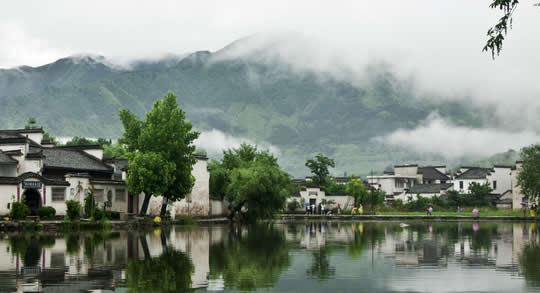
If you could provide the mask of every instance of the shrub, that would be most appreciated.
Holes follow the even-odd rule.
[[[294,200],[288,203],[287,206],[288,210],[291,212],[293,212],[299,208],[300,208],[300,204],[295,198]]]
[[[12,203],[11,209],[9,215],[10,218],[14,220],[21,220],[30,215],[30,211],[28,207],[25,203],[24,198],[20,201],[17,201]]]
[[[110,220],[119,220],[120,218],[120,213],[116,211],[106,211],[105,214],[106,218]]]
[[[403,201],[401,199],[397,199],[397,200],[392,201],[391,206],[393,208],[399,210],[403,209],[404,205]]]
[[[67,215],[70,221],[71,220],[72,221],[79,218],[80,216],[81,205],[80,204],[78,201],[71,200],[67,200],[69,201],[66,201],[67,209]]]
[[[106,215],[104,211],[96,207],[93,211],[92,217],[94,221],[99,221],[103,219]]]
[[[56,211],[53,207],[47,206],[43,206],[39,208],[38,213],[39,217],[44,218],[51,218],[55,217],[56,213]]]
[[[90,191],[87,197],[85,198],[84,203],[84,213],[86,218],[92,217],[93,212],[96,207],[96,204],[91,191]]]

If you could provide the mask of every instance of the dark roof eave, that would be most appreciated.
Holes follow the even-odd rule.
[[[114,173],[114,170],[112,169],[103,170],[101,169],[86,169],[70,168],[62,167],[50,166],[44,165],[43,169],[61,170],[65,170],[69,172],[71,172],[75,171],[74,173],[94,172],[106,173],[110,174]]]

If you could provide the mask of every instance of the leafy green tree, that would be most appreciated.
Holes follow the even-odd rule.
[[[531,201],[537,201],[540,197],[540,144],[536,144],[528,147],[524,147],[521,151],[522,164],[518,174],[518,184],[521,188],[522,193]]]
[[[25,129],[35,129],[40,127],[37,125],[37,121],[35,117],[29,117],[26,126],[25,124]]]
[[[130,191],[135,194],[141,191],[146,192],[141,212],[141,216],[146,213],[151,196],[163,196],[163,203],[161,211],[161,216],[165,215],[168,200],[176,201],[182,199],[191,192],[195,179],[191,173],[196,160],[194,155],[195,147],[192,142],[199,137],[199,132],[193,131],[191,122],[185,121],[185,113],[177,103],[177,97],[170,91],[162,99],[155,102],[151,111],[146,113],[146,118],[144,122],[128,110],[124,109],[120,111],[120,119],[124,127],[125,131],[120,143],[125,144],[130,162],[127,175],[129,184],[133,184],[134,187],[130,187]],[[152,175],[153,179],[166,178],[159,184],[154,180],[149,181],[140,174]],[[161,169],[156,168],[158,163],[164,164]],[[138,163],[132,165],[132,160],[138,160]],[[145,170],[136,170],[140,168]]]
[[[127,157],[127,151],[124,145],[119,143],[115,143],[113,144],[109,144],[103,145],[104,148],[103,153],[103,157],[106,158],[121,158],[126,159]]]
[[[232,203],[232,208],[229,217],[233,218],[243,207],[247,207],[247,211],[244,215],[249,219],[264,218],[270,217],[283,208],[288,197],[292,193],[293,187],[289,175],[280,169],[276,158],[267,151],[259,151],[256,146],[252,146],[247,144],[243,144],[238,148],[225,151],[222,161],[213,161],[210,166],[210,184],[211,194],[218,196],[224,195],[227,200]]]
[[[487,205],[489,204],[487,198],[487,197],[493,190],[489,184],[490,183],[480,184],[476,182],[474,182],[469,185],[469,188],[470,194],[473,200],[473,204],[476,205]]]
[[[98,143],[85,137],[81,137],[75,136],[71,138],[71,140],[66,142],[65,145],[68,146],[87,145],[93,145]]]
[[[370,207],[372,215],[373,214],[375,214],[376,207],[384,202],[384,193],[383,191],[374,189],[375,188],[370,188],[369,192],[367,193],[366,204],[366,205]]]
[[[342,193],[346,192],[346,185],[344,184],[337,183],[335,179],[331,177],[327,177],[325,180],[325,184],[321,187],[328,193]]]
[[[315,184],[324,185],[326,182],[327,178],[329,175],[329,167],[335,168],[335,164],[334,160],[330,158],[325,156],[321,153],[318,153],[314,158],[306,161],[305,166],[309,168],[312,174],[315,175],[313,179]]]
[[[499,55],[502,48],[503,42],[509,28],[513,27],[512,26],[513,18],[513,14],[518,6],[520,0],[493,0],[489,7],[493,9],[497,9],[502,11],[503,15],[495,25],[488,30],[487,34],[488,40],[483,48],[483,51],[491,51],[492,56],[494,59],[495,54]],[[540,2],[534,5],[536,6],[540,6]]]
[[[353,177],[351,177],[348,182],[346,186],[346,190],[354,199],[354,206],[357,207],[359,203],[360,204],[365,205],[367,200],[367,195],[368,193],[366,188],[361,179]]]
[[[226,188],[230,182],[230,174],[231,170],[226,168],[220,161],[213,160],[209,163],[210,173],[210,180],[209,184],[210,194],[215,197],[223,199],[226,193]]]

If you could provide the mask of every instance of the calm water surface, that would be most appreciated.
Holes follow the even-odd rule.
[[[181,227],[137,233],[125,232],[61,234],[0,234],[0,292],[157,292],[214,291],[231,292],[248,291],[283,292],[540,292],[540,240],[536,224],[477,222],[453,222],[447,223],[405,222],[408,226],[395,222],[299,222],[265,224],[246,226]]]

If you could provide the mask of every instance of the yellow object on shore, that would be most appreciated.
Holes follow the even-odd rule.
[[[361,204],[358,209],[358,214],[363,214],[363,208]]]
[[[156,216],[154,219],[154,223],[158,224],[161,223],[162,220],[161,219],[159,216]]]
[[[352,215],[355,215],[357,212],[356,206],[355,208],[354,206],[351,212]]]
[[[530,210],[531,217],[535,217],[536,215],[536,211],[532,210]]]

